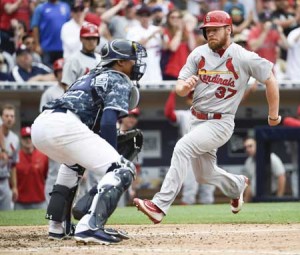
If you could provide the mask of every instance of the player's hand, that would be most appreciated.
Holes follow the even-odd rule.
[[[194,75],[192,75],[192,76],[185,80],[185,87],[189,89],[189,91],[193,90],[196,86],[198,82],[199,78],[198,76]]]
[[[18,189],[16,188],[12,188],[12,200],[13,202],[17,201],[18,197]]]
[[[268,116],[268,122],[269,126],[276,126],[280,124],[281,122],[282,117],[279,115],[277,116],[279,117],[274,117]]]

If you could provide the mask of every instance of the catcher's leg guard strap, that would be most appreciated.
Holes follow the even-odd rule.
[[[58,222],[62,222],[71,217],[69,217],[71,211],[71,207],[77,190],[77,185],[71,189],[63,185],[55,184],[52,191],[51,196],[47,210],[46,217],[46,219],[53,220]]]
[[[134,177],[135,168],[134,170],[129,167],[121,167],[107,173],[99,183],[97,187],[98,191],[93,200],[92,205],[90,210],[92,215],[90,219],[89,224],[92,229],[103,227],[117,206],[119,200],[124,191],[126,191],[131,184]]]

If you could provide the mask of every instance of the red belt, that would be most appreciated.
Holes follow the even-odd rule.
[[[222,114],[220,113],[206,113],[198,112],[193,108],[191,108],[191,113],[197,118],[202,120],[215,119],[220,119],[222,118]]]

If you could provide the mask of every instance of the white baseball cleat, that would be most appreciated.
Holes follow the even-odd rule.
[[[243,188],[239,198],[233,199],[231,201],[231,207],[232,213],[236,214],[237,213],[241,210],[244,203],[243,196],[243,195],[245,191],[248,186],[249,182],[248,178],[245,175],[244,177],[245,181],[244,188]]]
[[[141,211],[146,215],[147,215],[150,220],[155,224],[157,224],[161,222],[164,216],[164,214],[152,201],[148,200],[143,200],[138,198],[134,198],[133,201],[137,208]]]

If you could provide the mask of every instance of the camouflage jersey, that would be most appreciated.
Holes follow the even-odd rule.
[[[43,110],[48,109],[67,109],[78,115],[83,123],[87,125],[90,129],[94,129],[95,124],[99,125],[101,115],[103,110],[110,109],[115,110],[120,112],[119,118],[128,114],[129,103],[131,90],[134,85],[127,75],[123,74],[123,73],[106,68],[98,69],[99,68],[91,70],[91,72],[79,78],[63,95],[63,96],[48,103],[43,108]]]

